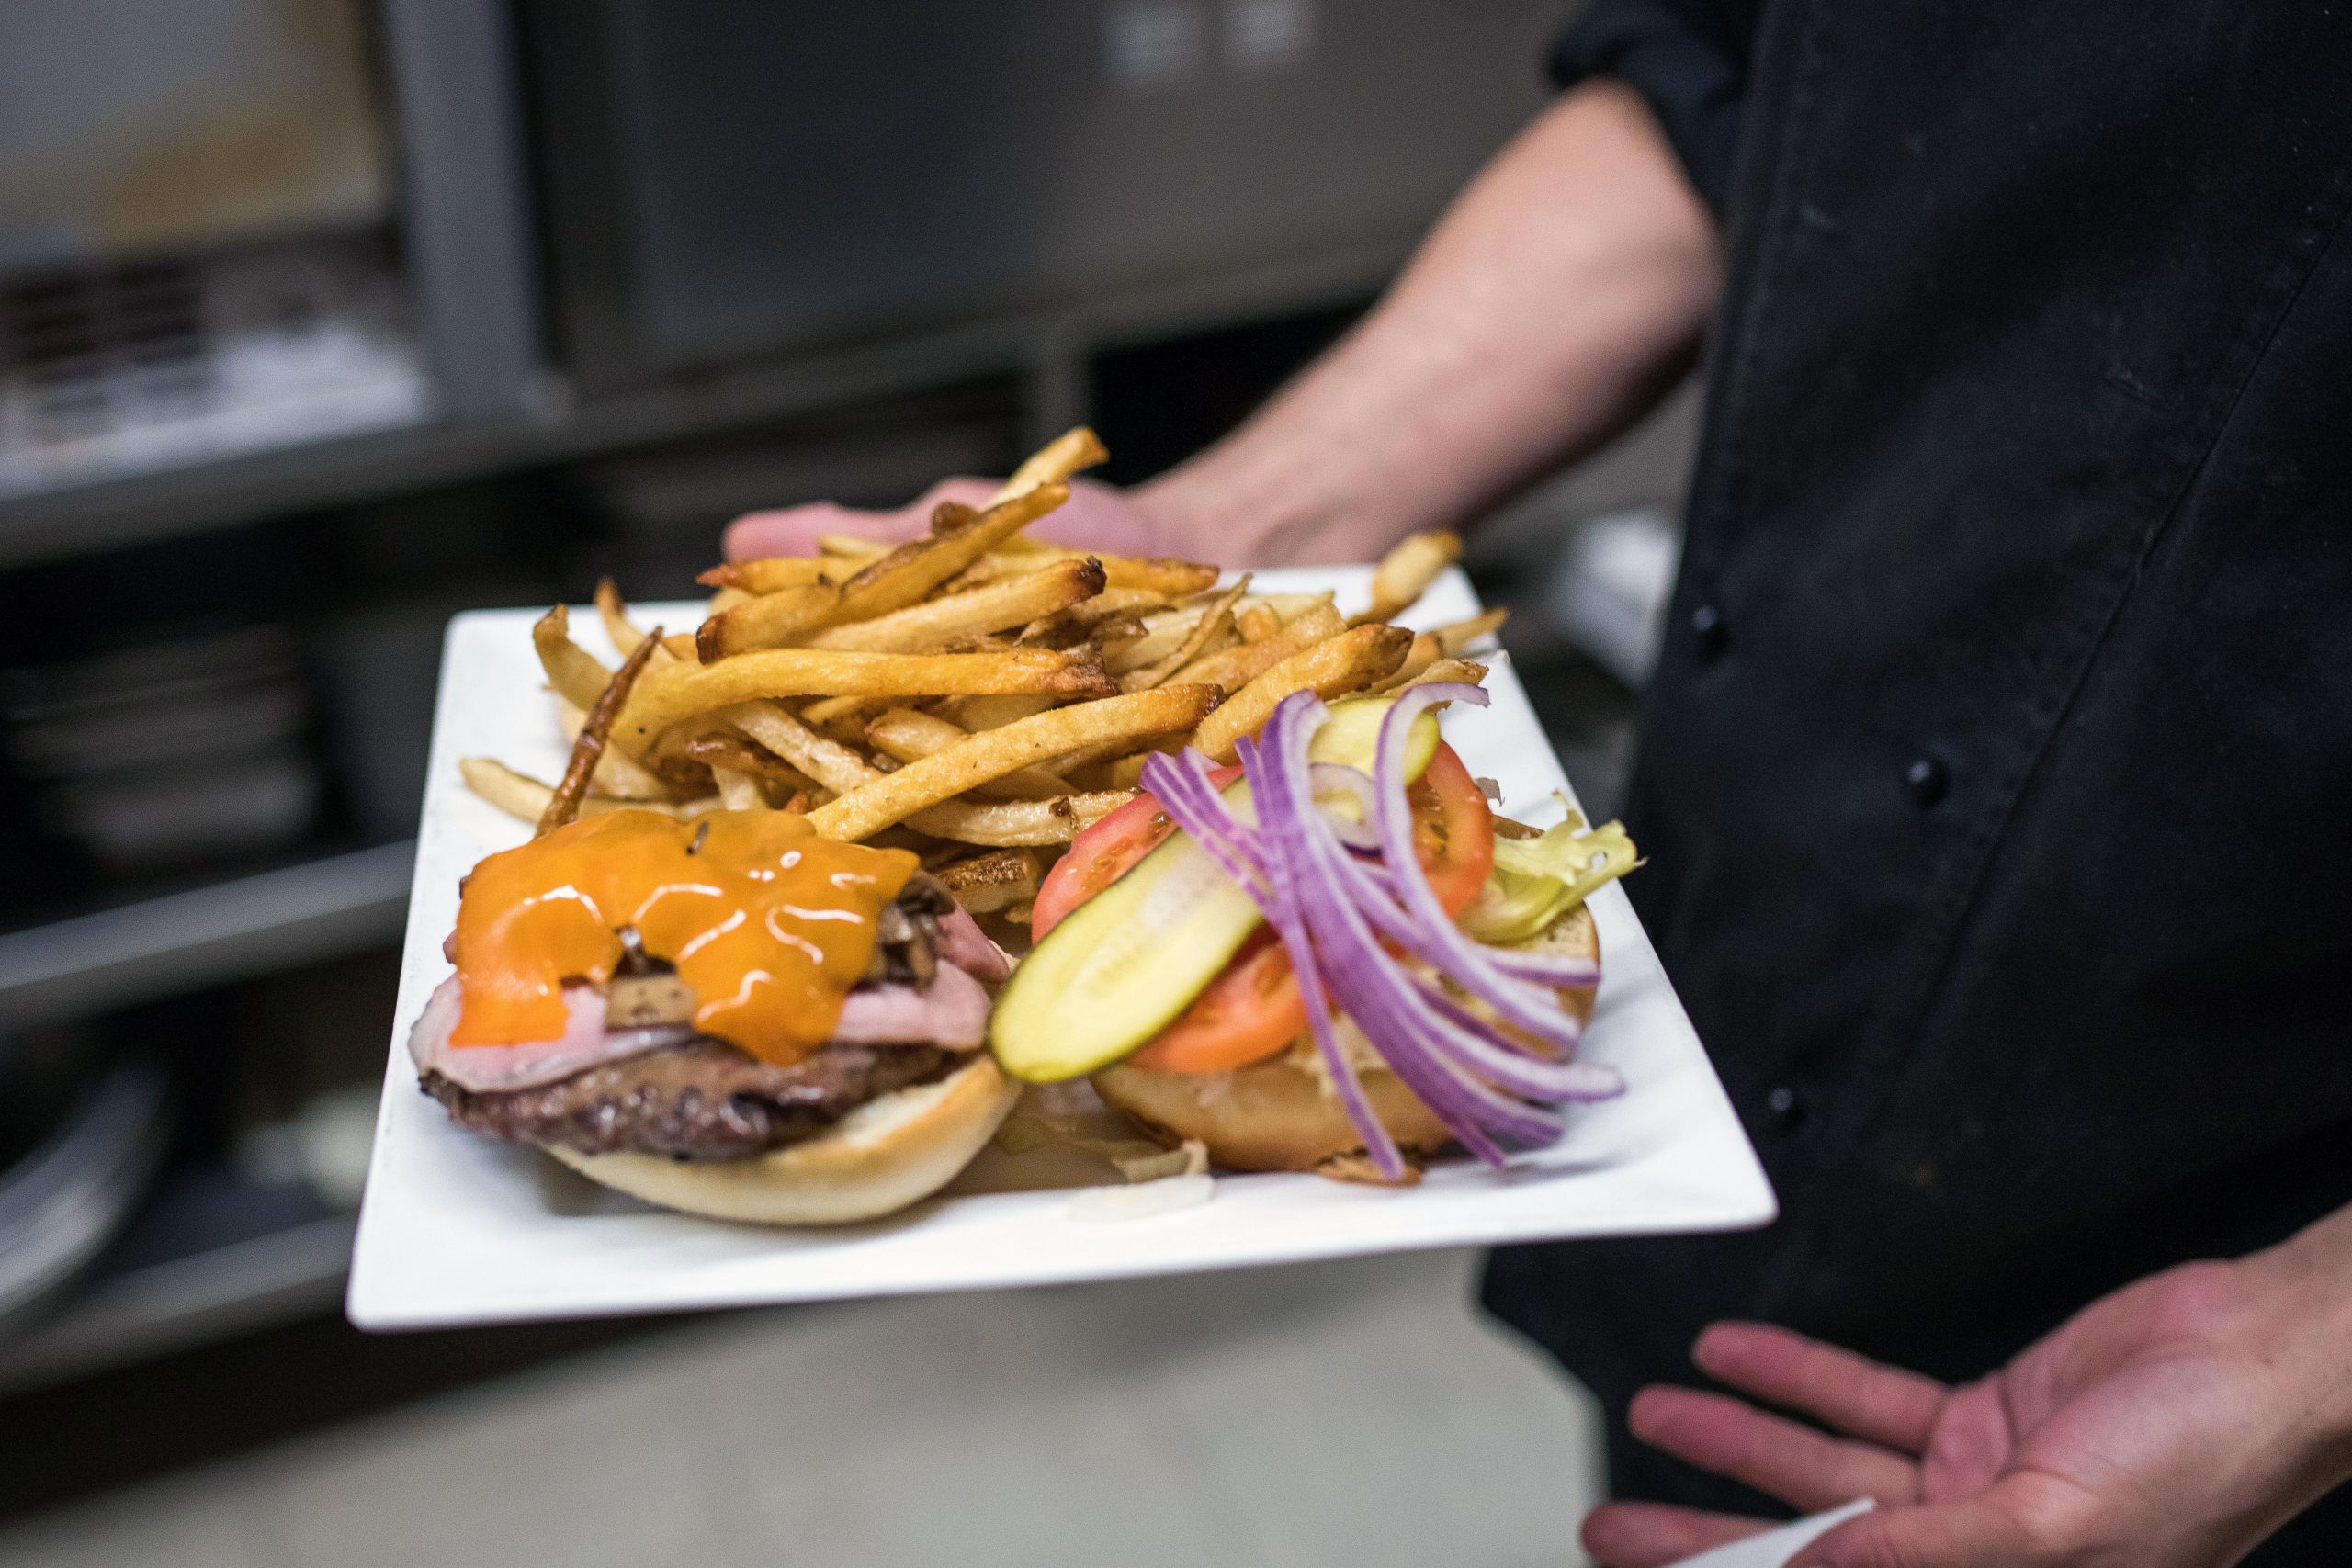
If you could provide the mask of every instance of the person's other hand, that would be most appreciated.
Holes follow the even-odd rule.
[[[727,560],[818,554],[820,536],[839,532],[896,543],[927,533],[933,507],[944,500],[981,507],[997,487],[996,481],[959,477],[940,482],[911,504],[893,511],[863,511],[826,502],[748,513],[729,524],[724,534],[723,551]],[[1080,478],[1071,481],[1069,500],[1030,529],[1040,540],[1132,556],[1179,555],[1184,551],[1169,528],[1125,491]]]
[[[2346,1438],[2352,1394],[2344,1253],[2297,1246],[2338,1219],[2285,1247],[2233,1263],[2189,1264],[2144,1280],[2095,1303],[1992,1377],[1957,1389],[1766,1325],[1716,1324],[1701,1336],[1692,1355],[1703,1371],[1737,1390],[1818,1418],[1835,1437],[1716,1393],[1655,1386],[1635,1396],[1628,1420],[1639,1438],[1814,1513],[1867,1495],[1881,1506],[1824,1535],[1794,1561],[1798,1568],[2211,1568],[2231,1563],[2352,1471]],[[1586,1518],[1585,1547],[1608,1568],[1649,1568],[1773,1527],[1766,1522],[1648,1504],[1609,1503]]]

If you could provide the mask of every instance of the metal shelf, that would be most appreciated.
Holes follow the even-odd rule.
[[[113,1010],[345,954],[395,940],[404,926],[415,844],[403,840],[0,935],[0,1027],[20,1027]]]

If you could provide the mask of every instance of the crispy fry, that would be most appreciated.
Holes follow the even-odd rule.
[[[865,739],[878,750],[902,763],[911,762],[969,739],[969,732],[943,718],[901,707],[888,709],[865,726]],[[1069,783],[1041,768],[1033,766],[1017,769],[1001,777],[974,786],[975,793],[997,798],[1044,799],[1072,793]]]
[[[1261,603],[1245,603],[1236,609],[1237,626],[1244,642],[1255,643],[1263,641],[1278,633],[1283,624],[1280,615],[1272,605]]]
[[[1205,656],[1176,672],[1173,681],[1214,683],[1228,693],[1236,692],[1281,661],[1341,634],[1346,629],[1341,616],[1328,600],[1306,610],[1262,642],[1245,644]]]
[[[607,746],[600,756],[592,780],[591,792],[617,799],[648,800],[668,800],[680,797],[680,792],[659,774],[634,761],[616,747]],[[558,695],[556,699],[560,725],[568,741],[575,740],[585,723],[587,713]],[[707,790],[688,791],[688,795],[707,793]]]
[[[1013,770],[1119,735],[1149,735],[1190,728],[1208,713],[1218,694],[1207,687],[1170,687],[1065,707],[967,738],[822,807],[809,818],[820,835],[852,842]]]
[[[942,713],[961,728],[976,732],[998,728],[1047,710],[1056,705],[1051,697],[1024,694],[1005,694],[965,698],[944,705]]]
[[[723,807],[729,810],[765,809],[768,804],[754,774],[721,766],[713,766],[712,773]]]
[[[823,625],[841,608],[845,590],[821,581],[754,596],[704,622],[694,638],[698,658],[707,666],[730,656],[756,649],[788,646]]]
[[[569,637],[569,606],[560,604],[552,607],[533,626],[533,644],[550,685],[560,696],[583,711],[592,710],[609,681],[612,672]]]
[[[1403,683],[1407,685],[1418,685],[1434,682],[1482,683],[1488,671],[1487,665],[1464,659],[1440,659],[1419,675]]]
[[[1036,855],[1025,848],[995,851],[942,865],[933,874],[968,912],[978,914],[1000,912],[1015,904],[1034,899],[1043,877]]]
[[[714,778],[721,769],[771,782],[796,792],[808,792],[815,784],[808,774],[787,763],[767,749],[729,734],[717,733],[696,737],[683,745],[684,755],[712,767]]]
[[[1400,688],[1427,671],[1440,658],[1440,646],[1437,637],[1430,633],[1422,633],[1416,636],[1405,660],[1394,673],[1366,690],[1375,694]]]
[[[867,620],[834,626],[805,638],[806,647],[884,652],[917,652],[937,647],[954,638],[995,632],[1023,625],[1094,597],[1104,587],[1103,569],[1091,558],[1059,563],[1050,570],[919,604]]]
[[[1408,536],[1387,552],[1374,570],[1370,606],[1348,621],[1351,626],[1387,621],[1417,602],[1434,579],[1460,558],[1462,546],[1459,536],[1445,531],[1428,531]]]
[[[1464,620],[1434,628],[1430,635],[1435,638],[1441,657],[1453,657],[1476,643],[1499,631],[1509,617],[1508,608],[1494,608]]]
[[[792,767],[837,795],[847,793],[879,776],[854,750],[820,735],[772,702],[753,701],[732,705],[712,716],[732,726]]]
[[[1213,588],[1221,573],[1214,565],[1169,558],[1140,558],[1103,554],[1069,547],[1040,545],[1016,551],[997,551],[972,565],[960,586],[968,586],[1038,570],[1062,560],[1085,558],[1091,554],[1102,563],[1109,587],[1153,593],[1168,600],[1179,600]]]
[[[646,634],[628,619],[626,607],[612,579],[608,577],[600,580],[594,594],[594,604],[609,640],[625,659],[632,654]],[[695,639],[683,634],[665,637],[663,645],[671,656],[685,659],[695,658]]]
[[[893,697],[1022,692],[1088,697],[1116,690],[1097,660],[1065,652],[1033,649],[988,653],[925,655],[772,649],[748,652],[709,665],[656,664],[640,679],[615,729],[616,741],[640,760],[667,728],[689,717],[756,698],[843,694]]]
[[[1401,666],[1410,649],[1414,635],[1401,626],[1366,626],[1346,631],[1272,665],[1208,716],[1193,737],[1193,745],[1218,762],[1233,761],[1236,740],[1257,732],[1283,696],[1309,687],[1327,698],[1375,683]]]
[[[1159,660],[1121,675],[1120,684],[1123,691],[1145,691],[1171,680],[1183,667],[1230,639],[1235,625],[1233,606],[1246,592],[1250,580],[1246,573],[1238,582],[1204,608],[1193,627],[1176,648]]]
[[[554,788],[489,758],[470,757],[460,759],[458,771],[469,790],[508,814],[536,825],[554,798]],[[586,816],[624,809],[653,811],[683,819],[691,819],[718,807],[717,796],[682,803],[618,800],[592,795],[580,801],[579,815]]]
[[[698,574],[697,583],[717,589],[731,587],[752,594],[772,593],[797,587],[846,581],[858,568],[842,558],[765,558],[723,564]]]
[[[888,700],[861,696],[839,696],[820,699],[804,705],[799,713],[803,721],[821,729],[830,730],[839,721],[855,720],[861,735],[865,717]]]
[[[743,590],[732,587],[721,587],[712,594],[706,607],[706,618],[721,615],[741,604],[748,602],[753,595]]]
[[[1108,453],[1091,428],[1081,424],[1065,432],[1023,461],[989,501],[991,507],[1046,484],[1063,481],[1079,471],[1107,460]]]
[[[872,561],[841,587],[841,601],[826,625],[865,620],[914,604],[1017,532],[1068,500],[1066,485],[1048,483],[1031,488],[966,521],[953,520],[949,504],[940,507],[932,536],[902,545]]]
[[[535,836],[542,836],[573,821],[585,796],[616,716],[641,672],[662,649],[660,628],[640,639],[590,708],[571,749],[564,773],[537,826]]]

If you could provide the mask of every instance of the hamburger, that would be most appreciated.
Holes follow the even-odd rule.
[[[991,1027],[995,1054],[1013,1077],[1043,1082],[1089,1077],[1098,1096],[1161,1142],[1200,1141],[1214,1165],[1243,1171],[1310,1170],[1349,1179],[1410,1181],[1429,1158],[1457,1144],[1491,1163],[1558,1136],[1566,1105],[1618,1092],[1614,1072],[1574,1060],[1599,981],[1600,949],[1586,896],[1635,863],[1633,847],[1616,823],[1590,830],[1576,814],[1546,832],[1495,817],[1485,790],[1437,733],[1436,704],[1484,705],[1478,687],[1446,683],[1327,706],[1310,692],[1285,699],[1235,767],[1214,771],[1198,756],[1154,757],[1144,771],[1148,794],[1082,833],[1039,891],[1034,948],[1002,996]]]
[[[713,811],[688,823],[654,811],[618,810],[573,821],[481,862],[464,884],[457,926],[445,947],[456,971],[435,993],[409,1037],[421,1088],[466,1129],[537,1147],[592,1179],[661,1206],[731,1220],[800,1225],[875,1218],[926,1197],[954,1177],[998,1128],[1019,1092],[984,1049],[993,988],[1009,975],[1009,960],[909,852],[826,841],[793,811]]]

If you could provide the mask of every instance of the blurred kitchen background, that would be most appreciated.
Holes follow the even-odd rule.
[[[608,571],[634,599],[684,595],[737,512],[803,499],[895,504],[945,473],[1001,473],[1038,440],[1084,419],[1109,442],[1112,479],[1142,479],[1216,438],[1363,310],[1458,185],[1544,101],[1542,57],[1573,0],[1050,0],[815,6],[730,0],[7,0],[0,28],[0,1562],[929,1561],[1567,1562],[1595,1460],[1579,1393],[1473,1314],[1464,1256],[932,1303],[371,1340],[341,1323],[341,1281],[386,1044],[442,626],[458,608],[581,599]],[[1480,589],[1515,612],[1504,638],[1589,806],[1605,817],[1619,796],[1696,423],[1689,389],[1598,460],[1513,504],[1473,542]]]

